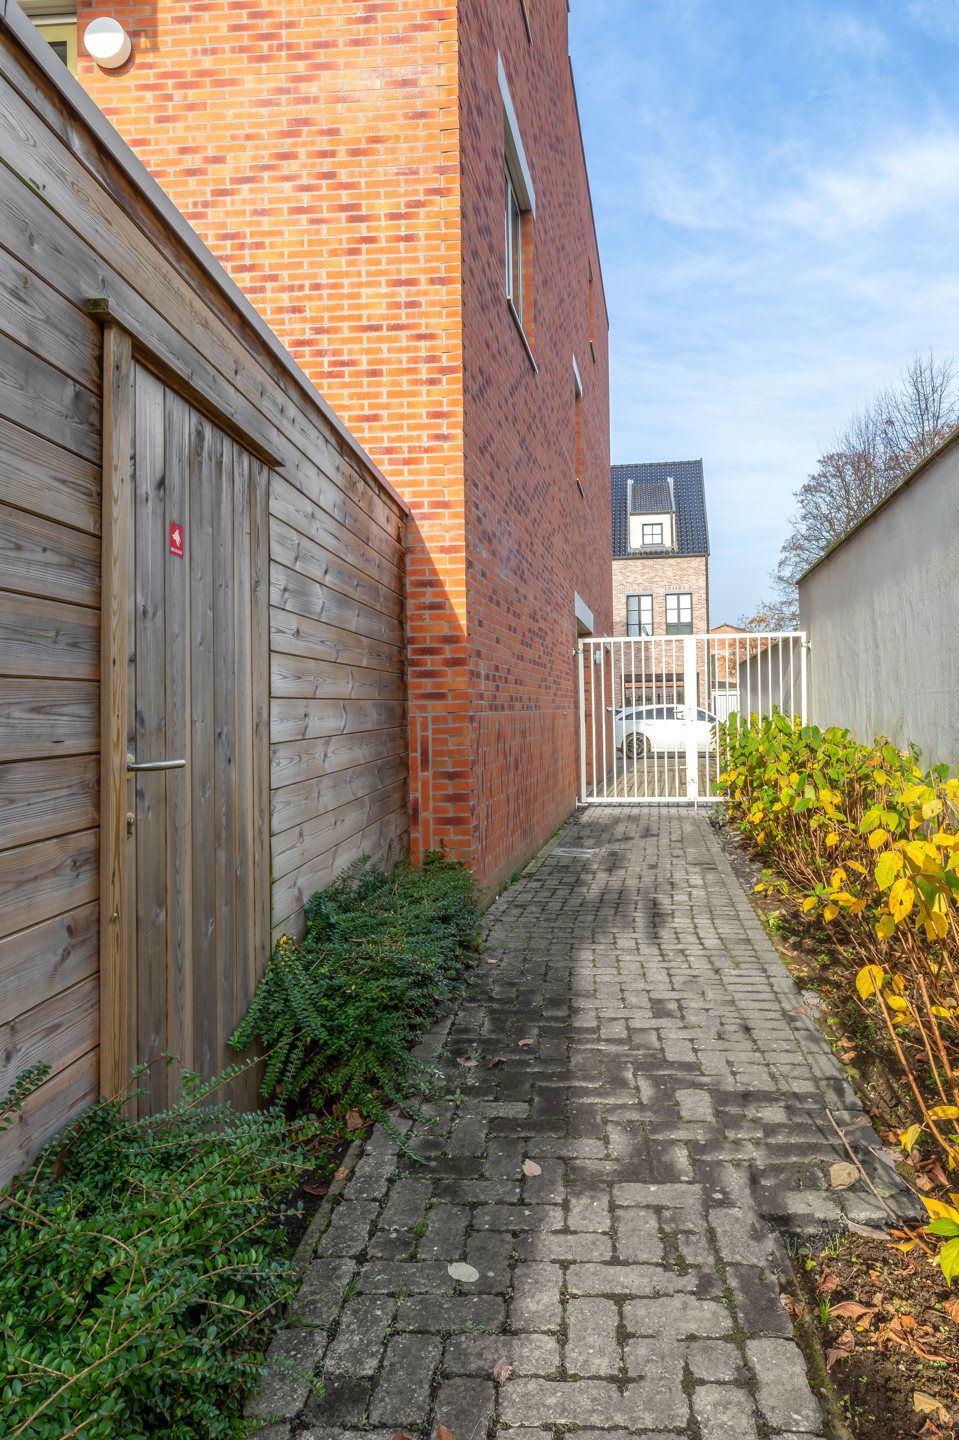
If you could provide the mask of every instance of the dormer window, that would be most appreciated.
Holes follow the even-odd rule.
[[[642,547],[664,546],[664,522],[643,522],[642,527]]]

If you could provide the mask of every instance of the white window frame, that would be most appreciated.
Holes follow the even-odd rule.
[[[628,636],[645,636],[654,634],[653,605],[653,593],[631,592],[626,595],[626,631]],[[631,602],[637,602],[631,606],[635,612],[636,618],[635,623],[639,627],[635,629],[631,628],[631,619],[630,614]]]
[[[524,255],[523,232],[523,213],[508,164],[505,168],[505,193],[504,208],[505,230],[505,272],[506,294],[518,318],[523,321],[523,271]]]

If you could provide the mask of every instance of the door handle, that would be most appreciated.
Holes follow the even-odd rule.
[[[180,769],[184,769],[186,765],[186,759],[176,759],[154,762],[137,763],[134,756],[127,755],[127,772],[156,772]]]

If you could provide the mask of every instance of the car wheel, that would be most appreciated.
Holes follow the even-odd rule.
[[[627,735],[625,743],[625,754],[627,759],[631,760],[648,754],[650,749],[648,737],[643,733]]]

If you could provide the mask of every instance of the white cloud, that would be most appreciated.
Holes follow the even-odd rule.
[[[959,6],[955,0],[910,0],[907,10],[910,19],[933,37],[959,41]]]
[[[836,236],[855,228],[874,229],[908,215],[920,217],[933,205],[949,206],[959,201],[959,134],[952,132],[919,136],[888,144],[849,163],[809,174],[800,191],[779,203],[780,217],[815,233]]]
[[[824,39],[839,49],[851,52],[862,59],[873,61],[884,58],[892,51],[888,36],[880,27],[852,13],[839,13],[819,21]]]

